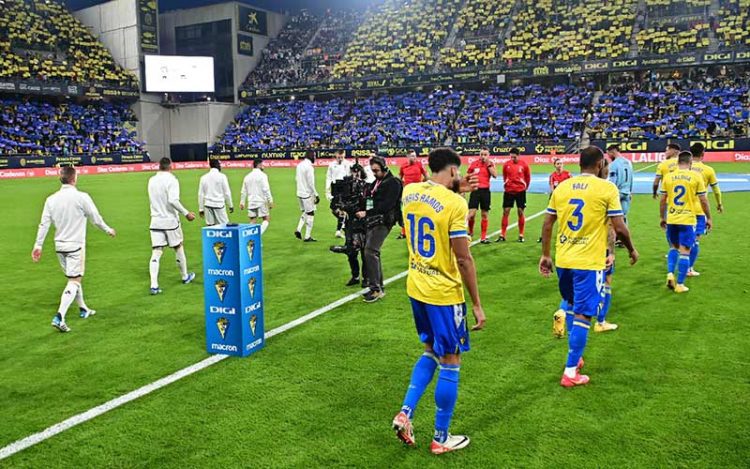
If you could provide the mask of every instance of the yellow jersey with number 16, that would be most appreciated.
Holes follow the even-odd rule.
[[[457,261],[450,244],[452,238],[468,237],[467,222],[468,207],[465,199],[444,186],[429,181],[422,183],[413,183],[404,187],[402,196],[404,224],[408,240],[409,264],[407,283],[407,292],[410,297],[426,304],[444,306],[457,305],[465,302],[463,284]]]
[[[696,225],[696,215],[704,213],[703,212],[700,202],[699,196],[706,193],[705,183],[701,174],[695,171],[688,169],[678,169],[667,176],[663,182],[663,188],[662,193],[666,193],[667,197],[667,216],[666,223],[672,225]]]
[[[608,217],[623,216],[618,189],[613,183],[590,174],[583,174],[564,181],[553,191],[547,210],[549,214],[556,215],[558,223],[555,262],[557,267],[570,269],[589,270],[603,270],[605,266],[608,234]]]

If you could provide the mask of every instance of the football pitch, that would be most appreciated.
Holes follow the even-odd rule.
[[[473,438],[467,450],[439,457],[428,453],[434,415],[433,382],[414,415],[418,448],[404,448],[389,426],[400,406],[414,362],[421,353],[402,279],[390,283],[384,300],[370,305],[356,299],[268,340],[265,349],[247,359],[230,358],[0,461],[1,467],[200,467],[443,466],[450,463],[470,467],[745,467],[750,459],[750,343],[748,329],[750,192],[724,194],[725,214],[714,214],[714,231],[702,241],[702,253],[695,267],[703,276],[688,279],[689,293],[677,296],[664,287],[666,242],[659,226],[658,202],[645,195],[635,196],[629,222],[641,260],[631,268],[625,250],[618,250],[610,316],[621,329],[603,335],[591,332],[585,356],[591,385],[567,390],[559,385],[568,342],[551,337],[552,316],[559,302],[556,279],[543,279],[538,273],[540,216],[527,223],[526,244],[514,243],[518,231],[510,229],[507,242],[473,247],[488,327],[471,335],[472,350],[463,359],[458,402],[450,431]],[[162,257],[160,283],[165,293],[149,297],[148,264],[150,253],[147,173],[81,176],[78,188],[91,194],[108,224],[118,231],[115,240],[89,225],[84,293],[98,315],[82,321],[72,307],[67,318],[73,332],[62,335],[49,326],[65,282],[57,262],[50,232],[40,264],[32,264],[30,255],[44,199],[60,186],[55,178],[2,181],[0,191],[3,206],[0,269],[3,296],[0,359],[0,448],[205,359],[200,220],[183,224],[189,268],[199,274],[194,284],[182,286],[172,251]],[[274,329],[357,291],[343,286],[350,276],[345,256],[328,252],[336,223],[322,201],[313,232],[319,243],[302,243],[292,236],[299,215],[292,169],[268,169],[276,206],[263,241],[266,329]],[[387,279],[406,270],[407,247],[394,230],[383,248],[384,275]],[[178,171],[184,205],[197,211],[197,184],[202,171]],[[502,194],[493,194],[490,231],[499,230]],[[718,172],[750,173],[750,163],[712,164]],[[527,218],[545,209],[547,196],[530,194]],[[243,170],[227,170],[237,207]],[[323,194],[325,168],[316,168],[319,193]],[[235,211],[230,220],[245,223],[245,214]]]

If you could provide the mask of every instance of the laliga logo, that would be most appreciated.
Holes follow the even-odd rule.
[[[223,242],[217,242],[213,243],[213,251],[217,260],[217,261],[221,265],[226,251],[226,244]]]
[[[230,323],[227,319],[223,317],[218,319],[216,323],[217,327],[218,330],[221,336],[222,340],[224,339]]]
[[[248,281],[248,286],[251,297],[251,299],[254,299],[255,295],[256,278],[255,277],[251,277]]]
[[[220,300],[223,304],[225,294],[228,288],[228,284],[226,280],[222,279],[215,281],[215,289]]]
[[[254,259],[254,255],[255,241],[253,240],[248,240],[246,247],[247,252],[250,260]]]
[[[252,315],[249,321],[249,323],[251,330],[253,336],[257,335],[256,334],[257,316],[256,314]]]

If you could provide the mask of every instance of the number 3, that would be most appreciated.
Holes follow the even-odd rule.
[[[580,230],[583,224],[583,215],[582,210],[584,206],[585,202],[580,199],[572,199],[568,202],[571,205],[577,206],[576,207],[570,216],[575,217],[575,224],[570,221],[567,222],[567,225],[570,230],[575,231]]]
[[[408,214],[407,218],[410,226],[410,242],[412,247],[412,251],[417,253],[424,258],[430,258],[434,256],[436,248],[436,242],[434,237],[431,233],[435,228],[434,222],[430,218],[422,217],[417,220],[415,214]]]

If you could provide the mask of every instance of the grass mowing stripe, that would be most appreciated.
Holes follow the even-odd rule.
[[[174,373],[84,412],[73,416],[40,432],[31,435],[10,444],[0,449],[0,460],[7,458],[17,453],[57,435],[80,424],[88,421],[121,406],[220,362],[229,357],[228,355],[215,355],[182,369]],[[267,339],[296,327],[360,297],[368,289],[363,289],[358,292],[345,296],[338,300],[267,332],[264,337]],[[384,284],[390,284],[403,278],[407,275],[408,271],[404,271],[385,280]],[[532,220],[544,214],[544,210],[526,218],[526,220]],[[500,234],[499,230],[487,235],[491,237]],[[517,222],[508,226],[509,230],[517,227]],[[471,242],[472,246],[478,244],[479,240]]]

